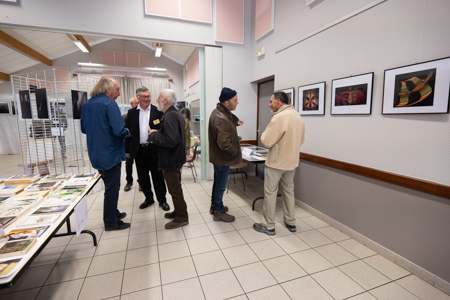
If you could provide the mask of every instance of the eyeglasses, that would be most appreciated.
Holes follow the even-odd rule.
[[[140,95],[137,97],[148,99],[150,98],[150,95]]]

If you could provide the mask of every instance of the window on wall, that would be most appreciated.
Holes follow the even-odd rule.
[[[212,23],[212,7],[211,0],[163,0],[165,1],[157,0],[144,0],[145,8],[145,14],[163,17],[174,18],[185,20],[193,21],[195,22]]]

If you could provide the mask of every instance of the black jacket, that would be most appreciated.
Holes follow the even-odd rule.
[[[125,127],[129,129],[131,136],[125,140],[125,153],[130,154],[131,158],[136,158],[139,149],[140,141],[139,115],[140,111],[136,107],[128,110]],[[159,130],[161,127],[161,120],[163,113],[157,110],[157,106],[151,105],[149,124],[150,128]],[[152,158],[158,159],[158,147],[155,145],[150,145],[150,150]]]
[[[150,134],[148,139],[149,143],[159,146],[158,157],[159,157],[158,168],[161,170],[172,170],[183,165],[186,161],[185,138],[186,140],[184,117],[172,106],[167,109],[161,119],[161,129],[157,132]]]

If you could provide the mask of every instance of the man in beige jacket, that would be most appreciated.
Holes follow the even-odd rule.
[[[262,222],[253,224],[253,228],[257,231],[271,235],[275,235],[275,220],[276,202],[278,187],[280,184],[283,204],[284,222],[287,228],[292,232],[296,232],[295,219],[295,209],[294,182],[295,170],[299,164],[299,155],[301,146],[304,142],[305,128],[304,122],[299,114],[289,102],[288,96],[283,92],[276,92],[271,96],[269,106],[273,113],[271,120],[261,137],[261,143],[269,149],[265,165],[264,182],[264,186],[265,194],[264,198]]]

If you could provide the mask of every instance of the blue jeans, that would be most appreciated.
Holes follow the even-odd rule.
[[[230,167],[228,166],[224,166],[214,165],[214,179],[211,199],[211,203],[214,207],[215,211],[222,212],[224,208],[223,205],[223,195],[225,191],[227,184]]]
[[[103,217],[105,228],[109,228],[114,227],[117,223],[118,219],[117,218],[120,212],[117,208],[119,195],[120,186],[121,166],[121,162],[115,166],[110,169],[106,170],[98,170],[102,177],[104,184],[105,188],[104,197],[104,210]]]

